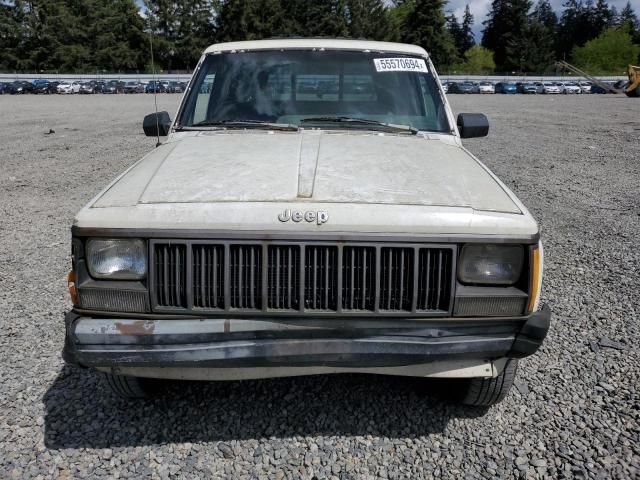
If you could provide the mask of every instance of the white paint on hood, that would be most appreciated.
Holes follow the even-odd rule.
[[[248,202],[363,204],[469,207],[475,210],[518,214],[523,212],[502,185],[473,157],[459,146],[421,136],[364,134],[350,134],[339,132],[321,133],[319,141],[303,141],[306,135],[318,136],[318,132],[219,132],[188,136],[158,148],[132,168],[109,188],[92,204],[95,208],[134,206],[138,204]],[[308,165],[315,158],[316,166]],[[309,148],[318,149],[310,153]]]

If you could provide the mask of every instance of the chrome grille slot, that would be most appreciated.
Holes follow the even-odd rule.
[[[215,309],[225,309],[223,284],[224,282],[224,245],[193,245],[192,248],[193,289],[192,287],[194,308]]]
[[[310,245],[305,248],[305,264],[304,295],[305,309],[312,310],[337,310],[337,305],[338,261],[338,248],[333,246],[326,246]]]
[[[187,304],[186,293],[186,245],[182,244],[156,244],[154,252],[154,276],[156,300],[157,305],[165,307],[175,307],[186,308]]]
[[[262,309],[262,245],[230,245],[230,307],[236,309]]]
[[[394,310],[411,311],[412,305],[413,289],[414,249],[408,248],[381,248],[380,273],[380,301],[379,306],[380,310]]]
[[[450,309],[452,274],[452,249],[434,249],[420,249],[419,256],[418,269],[417,310],[424,311],[446,311]]]
[[[343,257],[342,274],[343,278],[342,297],[342,308],[346,310],[367,310],[371,311],[375,310],[375,271],[376,267],[375,260],[375,255],[376,251],[374,247],[366,247],[356,246],[354,247],[344,247],[343,252]]]
[[[287,245],[272,245],[268,247],[268,256],[267,297],[267,302],[268,308],[273,309],[298,310],[300,305],[300,293],[299,289],[300,273],[300,247]]]

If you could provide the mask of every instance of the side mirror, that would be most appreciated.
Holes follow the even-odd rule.
[[[160,112],[154,113],[145,116],[143,122],[143,128],[145,135],[154,137],[158,136],[167,136],[171,125],[171,120],[168,112],[164,111]]]
[[[457,125],[461,138],[470,138],[487,136],[489,129],[489,123],[487,118],[484,114],[478,113],[460,113],[457,118]]]

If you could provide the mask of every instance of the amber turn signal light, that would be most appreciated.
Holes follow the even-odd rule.
[[[75,282],[75,273],[74,271],[70,271],[67,276],[67,289],[71,299],[73,305],[77,305],[77,290]]]
[[[527,308],[528,312],[532,312],[534,310],[539,291],[540,262],[540,253],[539,248],[535,248],[532,252],[531,261],[532,259],[531,272],[531,278],[529,299]]]

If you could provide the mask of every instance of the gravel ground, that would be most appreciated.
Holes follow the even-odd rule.
[[[456,111],[485,111],[493,126],[489,137],[466,142],[520,197],[541,223],[546,253],[546,280],[543,296],[553,309],[553,328],[540,353],[521,362],[518,385],[504,403],[484,411],[447,404],[433,394],[438,384],[414,380],[352,375],[172,386],[167,394],[149,403],[128,403],[109,394],[94,373],[64,366],[60,357],[63,341],[63,312],[69,307],[64,279],[69,266],[70,226],[74,214],[117,173],[153,147],[154,141],[141,135],[141,119],[154,108],[150,95],[80,97],[0,97],[0,266],[0,478],[146,477],[157,478],[492,478],[640,478],[640,362],[639,337],[640,251],[636,246],[640,223],[640,101],[617,96],[450,96]],[[176,110],[178,96],[160,95],[160,108]]]

